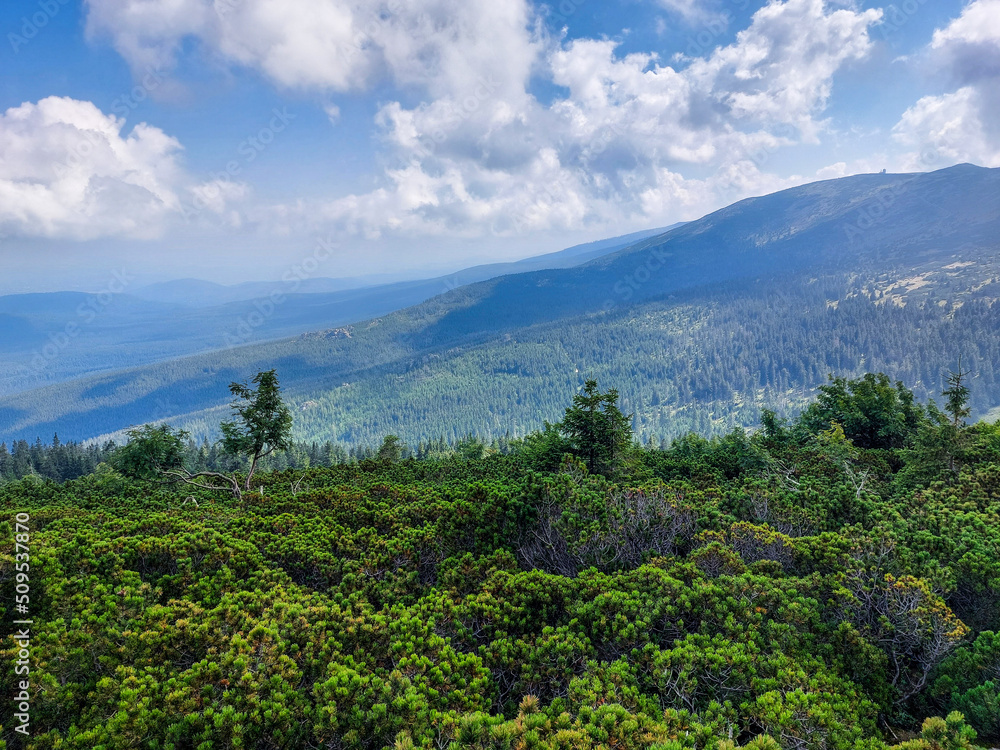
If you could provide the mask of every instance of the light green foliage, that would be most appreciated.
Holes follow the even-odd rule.
[[[473,441],[450,453],[424,450],[427,459],[377,459],[256,474],[267,502],[241,503],[230,495],[128,477],[109,466],[63,485],[32,477],[0,486],[8,538],[14,511],[32,518],[33,736],[24,744],[5,723],[0,741],[29,750],[344,748],[570,750],[884,750],[894,735],[914,737],[899,750],[970,750],[978,733],[991,746],[1000,731],[1000,440],[995,426],[958,427],[966,441],[957,470],[912,486],[896,480],[915,457],[902,448],[864,448],[837,419],[811,432],[804,419],[752,435],[681,439],[662,449],[634,447],[613,478],[590,472],[583,458],[554,458],[539,446],[560,435],[548,429],[505,454]],[[9,621],[17,561],[7,550],[0,553],[0,616]],[[3,684],[13,681],[12,640],[0,646]]]
[[[895,746],[895,750],[971,750],[977,736],[975,731],[966,725],[964,716],[959,712],[952,712],[944,719],[937,717],[932,717],[925,720],[922,727],[919,739],[905,742]]]

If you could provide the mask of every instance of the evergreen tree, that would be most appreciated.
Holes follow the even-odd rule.
[[[395,435],[387,435],[383,440],[376,454],[377,459],[386,463],[393,463],[397,462],[402,458],[404,447],[399,437]]]
[[[599,392],[596,380],[587,380],[583,392],[574,396],[572,406],[567,408],[564,418],[557,427],[569,440],[573,452],[584,459],[591,473],[612,474],[620,466],[632,444],[631,415],[627,416],[618,409],[619,393],[615,388],[605,393]]]
[[[948,387],[941,393],[945,400],[945,411],[952,417],[953,425],[957,428],[963,426],[965,421],[971,414],[969,403],[970,392],[964,381],[968,373],[962,370],[960,357],[957,371],[950,372],[947,379]]]

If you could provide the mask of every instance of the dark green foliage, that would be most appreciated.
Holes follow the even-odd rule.
[[[528,465],[540,471],[552,472],[557,470],[566,454],[571,452],[573,447],[569,439],[564,436],[558,426],[546,422],[542,430],[530,433],[516,443],[518,453]]]
[[[571,450],[584,459],[590,472],[611,475],[617,471],[627,456],[632,445],[631,417],[624,416],[618,407],[619,393],[614,388],[603,394],[598,389],[596,380],[589,380],[584,384],[583,392],[573,397],[573,405],[567,408],[563,419],[556,427],[567,437]]]
[[[387,435],[384,439],[375,456],[381,461],[389,463],[395,463],[401,459],[405,447],[399,437],[395,435]]]
[[[930,689],[930,696],[935,702],[949,704],[963,712],[972,726],[985,736],[993,738],[1000,737],[1000,632],[983,631],[973,643],[960,649],[942,664]]]
[[[941,393],[945,398],[945,410],[952,418],[955,427],[961,426],[971,413],[969,405],[970,391],[964,380],[969,373],[965,372],[961,369],[961,361],[959,361],[958,371],[950,372],[947,379],[948,387]]]
[[[182,468],[184,463],[186,445],[189,435],[183,430],[174,431],[169,425],[146,425],[128,431],[128,443],[115,452],[113,460],[114,467],[123,474],[130,477],[142,479],[161,479],[164,471]]]
[[[23,478],[27,476],[36,476],[57,481],[64,481],[74,479],[93,473],[99,464],[109,460],[118,447],[114,442],[110,441],[100,444],[83,445],[75,442],[64,443],[58,440],[58,436],[54,436],[52,445],[44,445],[39,438],[32,444],[22,440],[14,442],[9,449],[5,442],[0,442],[0,483]]]
[[[235,383],[230,384],[230,391],[236,399],[231,406],[235,420],[222,422],[220,428],[222,433],[221,446],[224,452],[233,456],[244,457],[250,462],[245,483],[248,490],[254,472],[261,458],[271,454],[276,450],[287,450],[291,445],[290,437],[292,422],[291,412],[282,400],[276,371],[272,370],[257,373],[252,382],[258,387],[251,389],[247,384]]]
[[[421,441],[418,459],[295,444],[264,459],[255,492],[238,502],[231,496],[128,477],[108,466],[60,485],[34,476],[0,485],[8,537],[15,512],[31,513],[34,735],[25,743],[4,723],[0,741],[30,750],[382,748],[552,750],[880,750],[904,737],[903,750],[970,750],[978,733],[988,747],[996,744],[1000,644],[1000,425],[959,426],[963,446],[952,470],[907,484],[898,475],[926,457],[911,449],[861,448],[838,421],[817,425],[803,417],[752,435],[740,430],[709,438],[691,435],[660,448],[634,446],[614,477],[591,473],[554,427],[508,443]],[[0,620],[10,622],[16,560],[0,550]],[[191,470],[227,459],[209,446],[187,443],[183,455]],[[4,685],[13,681],[12,640],[5,638],[0,664]],[[176,433],[146,429],[175,447]],[[278,459],[297,468],[264,471]]]
[[[868,449],[899,449],[907,444],[920,424],[922,412],[913,395],[901,382],[892,383],[886,374],[868,374],[854,381],[843,377],[831,377],[829,383],[820,386],[816,401],[807,408],[800,419],[800,427],[812,434],[831,427],[835,423],[842,425],[845,434],[857,447]]]

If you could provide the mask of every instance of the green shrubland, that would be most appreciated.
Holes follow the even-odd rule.
[[[1000,425],[964,425],[960,409],[920,405],[901,384],[876,376],[830,383],[800,417],[786,422],[769,413],[760,432],[679,438],[662,450],[619,441],[628,420],[595,388],[571,406],[564,421],[500,449],[472,441],[418,459],[396,439],[362,460],[256,473],[243,495],[162,481],[110,452],[94,472],[62,483],[34,476],[0,484],[5,538],[12,539],[15,513],[31,516],[32,735],[27,741],[5,724],[0,735],[9,749],[422,748],[752,750],[958,750],[995,741],[1000,727]],[[10,629],[16,561],[8,544],[0,554],[0,608]],[[13,685],[13,641],[5,637],[0,672]]]

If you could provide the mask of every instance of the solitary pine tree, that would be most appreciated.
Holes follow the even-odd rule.
[[[969,405],[970,390],[965,384],[965,379],[969,373],[962,370],[961,357],[958,363],[958,370],[949,373],[947,380],[948,386],[942,393],[945,398],[945,409],[952,418],[954,427],[958,428],[964,425],[965,420],[970,416],[971,412]]]
[[[395,435],[387,435],[384,439],[376,454],[377,459],[386,463],[395,463],[401,460],[404,450],[404,446],[400,438]]]
[[[574,452],[585,460],[591,473],[611,474],[619,467],[632,445],[631,416],[625,416],[617,406],[619,395],[617,390],[613,389],[605,393],[599,392],[596,380],[587,380],[583,392],[574,396],[572,406],[567,408],[565,416],[558,428],[569,440]]]
[[[287,450],[291,447],[290,438],[292,419],[290,411],[282,400],[276,370],[259,372],[252,381],[257,386],[254,390],[246,384],[232,383],[229,390],[237,399],[230,405],[237,420],[221,423],[222,436],[221,445],[224,452],[230,455],[246,458],[250,464],[241,490],[250,491],[252,479],[260,460],[276,450]]]
[[[137,476],[155,476],[209,490],[229,490],[238,500],[251,489],[253,477],[261,460],[277,450],[287,450],[291,447],[290,434],[292,422],[291,412],[282,400],[276,370],[259,372],[251,382],[257,387],[251,388],[249,384],[231,383],[228,389],[237,398],[231,405],[235,419],[222,424],[221,452],[248,461],[245,477],[203,469],[193,471],[183,465],[184,443],[188,436],[186,432],[173,430],[167,425],[155,427],[149,425],[129,432],[130,442],[118,455],[117,464],[125,472]]]

